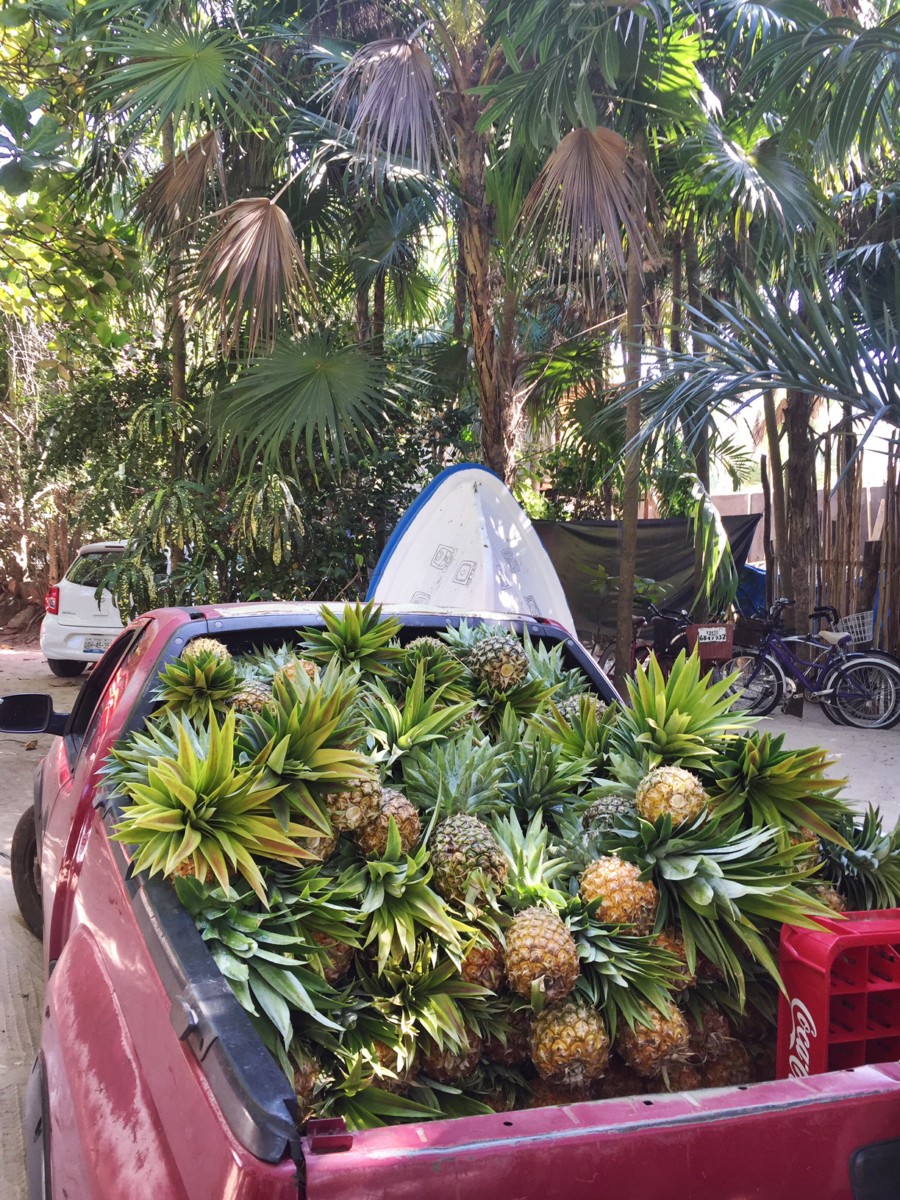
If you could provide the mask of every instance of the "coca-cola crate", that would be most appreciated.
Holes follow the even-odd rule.
[[[732,659],[734,624],[726,623],[708,622],[688,625],[686,632],[688,648],[691,652],[696,648],[701,662],[718,661],[727,661]]]
[[[837,919],[821,919],[821,932],[784,925],[781,933],[780,968],[786,991],[779,998],[777,1078],[800,1077],[840,1069],[900,1059],[900,908],[867,912],[850,912]]]

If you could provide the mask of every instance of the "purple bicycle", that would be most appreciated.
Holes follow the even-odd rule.
[[[783,598],[776,601],[770,610],[763,644],[756,650],[739,650],[720,672],[732,680],[738,706],[753,715],[766,715],[779,705],[784,705],[798,689],[809,699],[818,701],[831,722],[861,729],[888,729],[900,722],[900,662],[878,652],[854,653],[850,635],[826,630],[809,639],[784,637],[782,612],[794,602]],[[814,647],[816,652],[812,658],[802,656],[797,650],[798,646]],[[826,615],[822,609],[812,616]]]

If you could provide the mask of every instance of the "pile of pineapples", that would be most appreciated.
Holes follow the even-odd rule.
[[[708,685],[696,659],[680,658],[666,681],[653,660],[630,687],[629,706],[604,705],[558,644],[552,649],[496,625],[459,623],[436,636],[415,636],[370,604],[323,611],[324,626],[299,631],[295,644],[234,657],[220,641],[198,637],[159,675],[157,711],[144,729],[117,748],[104,770],[122,805],[115,836],[132,848],[134,869],[169,877],[242,1006],[296,1088],[301,1117],[339,1115],[354,1127],[772,1078],[779,927],[784,922],[810,927],[844,907],[886,907],[900,897],[900,844],[872,811],[857,825],[823,750],[787,751],[779,738],[748,732],[726,683]]]

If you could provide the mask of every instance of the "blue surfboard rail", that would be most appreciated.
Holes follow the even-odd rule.
[[[418,514],[444,482],[450,477],[463,471],[483,473],[498,481],[500,477],[482,464],[462,463],[447,468],[434,478],[423,490],[406,511],[391,534],[377,563],[367,590],[366,601],[373,599],[379,584],[399,544]]]

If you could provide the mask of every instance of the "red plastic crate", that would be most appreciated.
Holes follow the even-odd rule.
[[[781,932],[780,968],[787,993],[779,998],[777,1077],[801,1076],[900,1059],[900,908],[867,912],[848,912],[840,919],[821,919],[822,932],[784,925]]]

